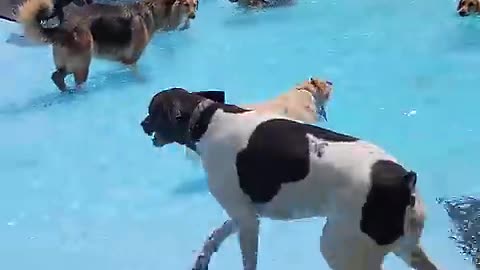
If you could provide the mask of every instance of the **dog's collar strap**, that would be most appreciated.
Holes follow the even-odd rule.
[[[327,116],[325,106],[322,102],[319,101],[322,100],[318,97],[316,97],[316,95],[310,91],[304,88],[297,88],[298,91],[303,92],[301,91],[306,92],[309,94],[310,94],[312,101],[315,106],[316,112],[314,112],[318,114],[318,116],[323,117],[327,122]]]
[[[197,135],[195,131],[199,128],[201,115],[208,107],[215,103],[215,102],[209,99],[204,99],[198,104],[192,113],[188,126],[187,142],[187,146],[188,146],[194,150],[196,150],[196,143],[199,139],[196,135]]]

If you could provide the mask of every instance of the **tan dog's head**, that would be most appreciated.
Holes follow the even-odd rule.
[[[308,91],[312,95],[315,100],[316,107],[319,114],[321,116],[327,121],[326,108],[326,104],[330,98],[332,90],[333,90],[333,86],[332,82],[328,81],[321,80],[313,77],[306,81],[300,85],[296,87],[298,91],[301,90]]]
[[[196,15],[196,11],[198,10],[198,1],[196,0],[177,0],[177,4],[180,6],[181,12],[182,14],[186,14],[189,19],[195,19]]]
[[[480,1],[478,0],[460,0],[457,7],[457,11],[460,16],[467,16],[472,14],[473,13],[479,13],[480,11]]]

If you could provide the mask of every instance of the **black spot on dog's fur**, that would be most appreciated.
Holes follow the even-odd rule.
[[[241,188],[251,199],[255,203],[265,203],[271,201],[279,191],[282,184],[286,183],[299,181],[305,178],[309,172],[309,141],[306,134],[310,134],[320,139],[331,142],[353,142],[359,139],[350,136],[341,134],[315,126],[301,123],[284,119],[273,119],[260,124],[255,130],[249,140],[246,148],[238,153],[236,163]]]
[[[362,218],[360,224],[361,230],[372,238],[378,245],[387,245],[392,243],[404,234],[404,222],[406,207],[410,204],[412,193],[409,184],[408,172],[401,166],[393,161],[385,160],[379,160],[371,167],[371,181],[372,185],[362,209]]]
[[[97,43],[106,45],[119,46],[126,46],[131,42],[132,36],[131,24],[132,22],[130,18],[112,17],[107,18],[101,17],[92,22],[90,29],[93,38]]]

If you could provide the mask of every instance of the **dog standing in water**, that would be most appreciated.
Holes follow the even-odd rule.
[[[158,30],[167,31],[188,29],[190,20],[195,18],[198,5],[197,0],[146,0],[128,4],[114,5],[100,4],[96,3],[81,7],[68,6],[65,10],[65,16],[63,21],[63,8],[59,11],[52,0],[27,0],[18,10],[18,21],[23,25],[26,36],[31,39],[53,45],[53,56],[56,68],[51,77],[56,86],[62,91],[66,91],[65,76],[73,74],[77,88],[87,81],[91,59],[94,56],[120,62],[133,67],[139,59],[154,33]]]
[[[259,103],[240,105],[243,108],[255,110],[260,113],[265,113],[282,115],[289,118],[311,124],[318,123],[322,118],[326,121],[327,119],[326,106],[331,96],[333,89],[332,82],[313,77],[282,94],[268,101]],[[193,151],[187,147],[185,149],[187,158],[195,163],[199,161],[198,155]]]
[[[416,188],[417,174],[404,168],[395,158],[376,145],[358,138],[272,114],[266,114],[224,103],[224,93],[220,91],[200,92],[191,93],[182,88],[172,88],[157,93],[152,99],[148,107],[148,114],[141,124],[144,133],[152,137],[153,146],[160,147],[173,143],[184,145],[199,153],[208,178],[209,191],[231,218],[232,230],[238,233],[244,270],[256,270],[260,218],[269,218],[275,220],[289,220],[316,217],[326,217],[327,221],[323,229],[320,250],[332,270],[381,270],[385,256],[392,252],[412,268],[420,270],[438,270],[425,253],[420,243],[426,217],[423,202]],[[209,262],[197,266],[194,270],[206,270]]]

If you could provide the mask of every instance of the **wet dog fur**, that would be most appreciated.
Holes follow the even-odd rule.
[[[286,117],[304,122],[310,124],[318,123],[322,118],[327,120],[326,109],[327,102],[330,100],[333,89],[332,83],[318,78],[312,77],[282,94],[272,99],[265,102],[250,104],[239,105],[240,107],[255,110],[260,113],[265,113],[282,115]],[[189,148],[185,147],[185,154],[188,159],[195,163],[199,163],[199,158],[197,154]]]
[[[480,0],[460,0],[457,7],[457,13],[461,16],[463,17],[468,16],[474,14],[479,14],[480,12]]]
[[[56,18],[50,18],[54,9],[53,0],[28,0],[18,9],[18,20],[23,26],[26,36],[30,39],[48,44],[52,44],[54,61],[56,68],[51,77],[56,86],[62,91],[66,91],[65,76],[73,74],[77,88],[87,80],[92,57],[102,58],[120,62],[133,67],[139,59],[154,33],[159,30],[163,31],[182,30],[189,28],[189,21],[195,18],[198,5],[197,0],[148,0],[127,4],[116,5],[98,4],[97,3],[80,7],[70,5],[65,8],[65,21],[60,21]]]

